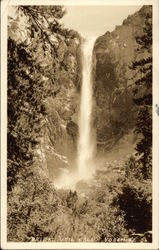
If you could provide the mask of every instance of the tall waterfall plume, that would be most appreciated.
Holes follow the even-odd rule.
[[[92,83],[92,56],[94,44],[96,38],[90,38],[84,41],[82,50],[83,52],[83,65],[82,78],[81,99],[80,107],[79,124],[79,129],[78,150],[77,160],[78,172],[78,178],[80,179],[84,179],[90,177],[93,171],[93,158],[96,144],[94,139],[92,137],[92,128],[91,124],[92,116],[93,94]]]
[[[82,55],[83,60],[82,65],[82,82],[80,103],[79,122],[79,135],[77,145],[77,162],[76,169],[73,171],[64,172],[61,176],[54,181],[54,185],[59,188],[67,188],[76,189],[76,185],[80,180],[89,179],[92,175],[94,171],[94,166],[93,162],[94,154],[96,147],[96,143],[92,132],[92,113],[93,97],[92,74],[92,56],[94,44],[96,38],[89,38],[83,42],[82,51],[83,57]]]

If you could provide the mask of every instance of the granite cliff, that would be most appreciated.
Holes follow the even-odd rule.
[[[134,80],[133,82],[135,72],[130,68],[134,59],[141,57],[137,50],[138,46],[135,37],[143,35],[143,28],[147,14],[152,11],[150,6],[143,6],[139,11],[127,17],[120,26],[117,26],[113,32],[107,32],[96,40],[94,51],[94,99],[97,101],[94,109],[94,122],[97,132],[97,141],[98,149],[104,151],[110,149],[119,142],[119,140],[128,135],[130,144],[132,144],[136,139],[133,135],[131,136],[134,127],[137,110],[132,99],[134,84]]]
[[[56,39],[57,47],[57,58],[58,62],[56,65],[56,82],[54,86],[54,95],[49,97],[45,99],[44,104],[44,108],[46,113],[45,124],[43,131],[43,135],[40,140],[37,150],[37,160],[40,165],[41,170],[43,168],[45,173],[46,170],[51,178],[56,178],[61,172],[66,171],[71,168],[68,162],[73,162],[75,158],[76,150],[76,145],[78,130],[78,114],[80,95],[79,91],[81,82],[81,79],[80,42],[81,44],[80,37],[69,38],[67,39],[61,36],[60,39]]]
[[[58,177],[62,177],[59,183],[63,185],[76,180],[76,173],[70,171],[77,166],[75,162],[77,149],[79,101],[80,97],[82,64],[81,63],[81,37],[77,32],[63,28],[58,21],[65,13],[63,6],[25,6],[15,6],[14,18],[8,17],[8,80],[7,91],[8,95],[7,104],[8,111],[7,140],[7,241],[15,242],[116,242],[117,236],[120,242],[152,242],[152,221],[151,158],[151,130],[152,70],[152,37],[151,14],[147,31],[143,33],[146,16],[151,10],[151,6],[145,6],[138,12],[124,20],[123,24],[110,33],[108,32],[97,39],[94,47],[93,68],[93,125],[97,135],[98,154],[93,163],[96,168],[92,179],[88,180],[88,183],[83,180],[76,183],[76,191],[63,188],[59,190]],[[138,135],[144,137],[138,143],[133,131],[138,126]],[[138,46],[135,39],[137,35],[146,47],[141,51],[142,46]],[[136,101],[132,99],[135,90],[137,94]],[[84,112],[88,112],[87,105],[84,105]],[[137,154],[132,157],[135,146]],[[145,34],[149,34],[148,39]],[[144,109],[140,109],[141,105]]]
[[[120,26],[117,26],[113,32],[107,32],[102,36],[97,38],[94,48],[93,61],[94,96],[93,119],[93,123],[95,127],[97,136],[97,147],[99,153],[111,152],[115,152],[116,158],[122,153],[124,157],[133,153],[135,145],[137,139],[133,132],[135,126],[138,109],[132,100],[133,96],[134,80],[135,73],[131,68],[133,61],[141,56],[138,52],[138,45],[136,41],[136,36],[141,36],[143,33],[143,28],[147,15],[151,10],[150,6],[143,6],[139,11],[134,14],[127,17]],[[48,169],[51,178],[55,178],[63,172],[67,172],[74,168],[75,164],[78,129],[78,117],[80,96],[81,76],[81,40],[76,38],[66,39],[66,37],[56,37],[55,33],[54,41],[57,46],[57,54],[58,62],[56,72],[56,95],[48,98],[45,101],[46,114],[47,120],[44,133],[38,151],[38,157],[40,156],[41,168]]]

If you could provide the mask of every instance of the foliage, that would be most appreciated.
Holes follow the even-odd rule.
[[[26,175],[25,168],[26,166],[27,170],[27,174],[29,174],[29,167],[33,161],[32,151],[37,143],[37,135],[39,135],[40,127],[40,123],[39,123],[42,118],[43,113],[42,109],[42,100],[44,99],[44,95],[42,87],[43,83],[39,78],[39,72],[36,67],[36,66],[32,60],[31,56],[26,50],[25,46],[22,44],[17,45],[15,41],[9,39],[8,42],[8,138],[8,190],[11,190],[13,186],[16,181],[16,177],[20,169],[21,169],[23,175]]]
[[[43,23],[45,18],[46,23],[49,17],[60,18],[64,15],[63,7],[55,6],[51,8],[47,7],[43,9],[39,6],[19,6],[17,10],[17,18],[9,23],[8,56],[8,138],[8,190],[10,191],[17,179],[16,177],[21,169],[21,174],[29,174],[29,167],[33,161],[33,150],[38,142],[38,138],[40,137],[40,131],[44,124],[45,107],[43,101],[48,95],[54,95],[54,88],[52,86],[56,80],[55,70],[57,70],[57,65],[56,54],[52,55],[54,48],[49,39],[46,39],[45,30]],[[14,25],[16,34],[19,23],[19,18],[22,14],[25,26],[27,31],[25,39],[18,40],[14,33],[10,36],[13,25]],[[35,24],[38,19],[39,21],[38,25]],[[24,166],[28,167],[26,172]],[[29,35],[31,40],[28,42]]]
[[[152,227],[151,222],[152,211],[151,210],[152,203],[151,196],[151,191],[146,190],[148,185],[152,186],[150,182],[141,182],[134,180],[129,181],[131,182],[124,182],[122,189],[122,194],[119,194],[118,199],[119,197],[119,201],[120,209],[124,211],[125,211],[125,219],[129,228],[141,233],[141,232],[150,231]]]
[[[69,84],[74,79],[70,73],[72,69],[68,67],[69,58],[63,59],[63,50],[67,51],[67,54],[78,60],[80,50],[77,49],[80,44],[80,37],[78,33],[72,30],[66,29],[57,21],[65,14],[65,10],[63,6],[16,6],[15,18],[9,16],[8,29],[8,132],[7,136],[8,142],[8,162],[7,173],[8,195],[8,209],[7,213],[8,231],[8,241],[61,241],[70,235],[71,239],[74,222],[72,215],[76,209],[76,199],[71,201],[71,194],[66,193],[66,198],[65,202],[55,190],[49,179],[43,171],[42,167],[37,165],[36,152],[40,144],[40,140],[44,135],[47,124],[48,112],[45,99],[53,101],[59,93],[60,88],[63,88],[62,84]],[[78,64],[77,70],[79,74],[76,78],[76,85],[79,85],[80,67]],[[65,222],[71,225],[68,229],[70,233],[66,231]],[[56,126],[53,121],[57,118],[52,114],[53,125]],[[61,74],[66,77],[61,82]],[[67,206],[67,202],[73,205]],[[79,205],[79,209],[82,209],[82,205]],[[56,142],[54,138],[53,145]]]
[[[8,240],[17,241],[29,241],[33,238],[36,240],[44,240],[47,236],[56,231],[56,225],[54,222],[58,213],[57,211],[58,209],[59,200],[55,191],[51,186],[46,178],[42,178],[42,176],[38,175],[37,172],[28,177],[27,179],[18,179],[18,183],[14,187],[8,197]]]
[[[133,230],[137,233],[144,233],[147,231],[151,231],[152,229],[152,186],[150,178],[146,180],[143,178],[142,171],[139,171],[138,160],[133,157],[129,157],[131,158],[126,162],[125,169],[125,176],[122,180],[121,185],[116,197],[114,199],[113,204],[115,205],[119,205],[120,209],[124,212],[124,218],[126,222],[126,228]]]
[[[151,177],[152,165],[152,109],[152,11],[146,17],[145,26],[143,29],[143,35],[135,38],[139,46],[138,50],[140,54],[140,58],[133,62],[132,69],[141,76],[135,80],[134,97],[133,99],[135,103],[139,108],[138,114],[135,131],[141,137],[136,147],[137,154],[139,157],[139,161],[142,165],[142,172],[145,178]],[[145,56],[146,53],[146,58]]]
[[[88,205],[90,202],[90,208],[91,214],[95,220],[95,224],[91,226],[95,229],[96,235],[96,241],[99,242],[116,242],[127,241],[129,236],[128,229],[127,231],[126,227],[123,214],[120,210],[117,204],[115,207],[112,202],[115,195],[115,194],[112,190],[109,184],[107,184],[107,178],[102,178],[106,180],[98,187],[93,187],[94,191],[88,200]],[[98,186],[100,182],[99,180],[98,184]]]
[[[126,165],[125,175],[124,179],[120,179],[114,178],[110,185],[106,172],[98,171],[93,179],[97,182],[92,183],[85,194],[79,192],[67,190],[56,190],[53,186],[48,177],[43,174],[41,167],[37,163],[35,157],[35,152],[43,135],[47,120],[47,106],[45,102],[46,98],[54,105],[55,110],[50,111],[51,114],[52,126],[59,127],[59,118],[63,111],[56,112],[60,102],[65,97],[63,93],[57,98],[58,94],[63,88],[65,84],[70,85],[66,76],[71,70],[65,57],[73,54],[80,58],[80,50],[75,50],[72,44],[74,39],[80,40],[78,33],[72,30],[64,29],[58,20],[65,14],[65,10],[63,6],[19,6],[17,9],[17,18],[9,22],[8,32],[9,36],[8,41],[8,169],[8,241],[22,242],[31,241],[52,241],[60,242],[65,241],[100,242],[114,242],[129,241],[131,237],[131,230],[135,230],[138,232],[143,232],[151,229],[151,190],[146,189],[150,184],[150,180],[144,180],[142,174],[141,162],[131,158]],[[70,121],[66,127],[70,134],[76,136],[77,129],[74,124]],[[111,72],[113,79],[112,86],[116,87],[115,76],[111,65],[104,76],[109,78]],[[19,18],[23,14],[24,29],[20,26]],[[61,51],[66,44],[67,55],[63,55]],[[77,63],[77,71],[80,75],[81,63]],[[104,71],[103,66],[98,72],[100,76]],[[75,80],[79,89],[79,76]],[[141,222],[141,212],[145,213],[142,217],[145,220]],[[56,132],[55,127],[55,137],[53,137],[53,146],[55,142]],[[115,127],[123,125],[119,123],[114,125]],[[142,122],[143,116],[138,121],[138,123]],[[147,106],[148,97],[144,103]],[[147,115],[148,122],[150,123],[149,115]],[[136,99],[136,103],[143,100]],[[141,66],[136,63],[134,67]],[[71,81],[73,81],[72,75],[70,74]],[[141,71],[147,70],[143,67]],[[141,43],[142,39],[137,39]],[[133,209],[130,209],[130,203]]]
[[[119,207],[124,213],[124,218],[127,226],[125,227],[129,230],[133,230],[136,234],[137,233],[141,241],[141,234],[144,240],[149,242],[153,241],[151,237],[145,238],[145,232],[152,230],[152,183],[151,179],[152,171],[152,105],[152,11],[151,8],[149,12],[145,18],[145,25],[143,29],[143,34],[136,37],[136,41],[138,45],[137,52],[138,50],[138,56],[130,68],[134,71],[135,79],[135,86],[133,89],[133,100],[136,105],[138,109],[138,114],[136,123],[135,132],[138,136],[136,147],[136,156],[131,158],[126,162],[125,167],[125,177],[121,181],[120,187],[114,200],[114,205]]]

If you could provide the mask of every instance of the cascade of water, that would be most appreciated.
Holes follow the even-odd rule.
[[[76,184],[79,180],[88,179],[93,173],[93,158],[96,144],[94,139],[92,139],[92,129],[91,125],[92,115],[93,93],[92,86],[92,55],[94,43],[96,38],[90,38],[84,42],[82,47],[83,57],[82,77],[81,98],[79,118],[79,134],[77,152],[77,168],[74,172],[70,172],[64,173],[55,181],[54,180],[54,185],[61,188],[62,187],[74,189]]]
[[[81,99],[80,109],[79,124],[79,133],[77,162],[78,166],[78,177],[79,179],[83,179],[87,178],[91,175],[93,170],[92,168],[92,164],[93,156],[95,148],[95,141],[90,137],[92,136],[91,119],[93,97],[92,84],[92,55],[95,38],[90,38],[84,42],[82,52],[83,50],[83,67],[82,78]]]

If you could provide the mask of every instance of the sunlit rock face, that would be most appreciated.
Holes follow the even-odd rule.
[[[151,11],[151,6],[143,6],[139,11],[132,15],[128,16],[128,18],[124,20],[122,26],[117,26],[113,32],[107,32],[96,40],[94,51],[94,97],[96,105],[95,105],[93,114],[94,118],[94,122],[97,132],[97,143],[99,151],[101,150],[105,151],[112,148],[125,134],[129,134],[134,127],[135,121],[134,117],[135,117],[137,110],[132,100],[132,92],[134,85],[133,77],[134,71],[130,69],[130,67],[135,59],[140,56],[137,52],[137,45],[135,37],[142,35],[144,23],[145,23],[147,13]]]
[[[56,36],[57,49],[56,74],[56,81],[54,85],[54,94],[46,99],[45,99],[44,103],[45,111],[46,112],[42,137],[38,146],[36,150],[36,161],[52,180],[55,180],[62,173],[69,170],[74,167],[73,163],[76,156],[76,146],[78,131],[78,117],[80,97],[81,66],[80,57],[80,38],[69,38],[66,42],[66,38]],[[55,74],[53,69],[53,74]]]
[[[137,44],[135,38],[138,35],[142,35],[143,26],[146,18],[146,14],[151,11],[150,6],[143,6],[141,10],[130,16],[124,20],[122,25],[115,28],[114,32],[108,32],[96,39],[93,55],[93,92],[92,115],[92,126],[96,134],[97,148],[99,152],[107,152],[116,146],[119,141],[124,153],[126,148],[133,149],[132,145],[136,139],[132,133],[136,120],[134,119],[138,111],[132,100],[134,83],[134,71],[130,69],[133,60],[140,56],[137,52]],[[46,114],[43,138],[38,149],[38,155],[41,154],[40,161],[42,168],[47,170],[50,178],[54,181],[64,172],[69,173],[77,167],[76,161],[77,157],[77,144],[79,131],[78,127],[79,117],[82,71],[81,48],[81,40],[78,38],[65,38],[54,35],[56,39],[57,60],[55,65],[56,73],[52,70],[56,77],[56,81],[54,87],[54,96],[47,98],[44,103]]]

